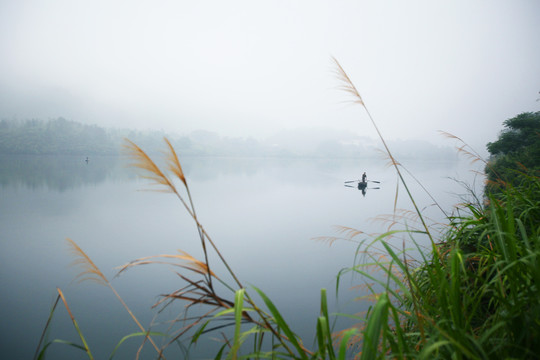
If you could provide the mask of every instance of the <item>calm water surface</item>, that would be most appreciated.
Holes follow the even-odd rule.
[[[139,190],[152,189],[146,180],[137,177],[134,170],[126,167],[122,158],[94,157],[87,163],[79,157],[1,157],[0,162],[0,316],[3,325],[0,340],[2,358],[25,359],[32,357],[59,287],[63,291],[96,359],[108,358],[121,337],[138,330],[109,289],[93,282],[78,283],[75,279],[80,270],[70,265],[74,258],[69,252],[65,239],[70,237],[88,254],[125,300],[145,326],[153,322],[155,330],[166,331],[166,321],[175,318],[182,310],[182,306],[171,307],[160,314],[150,308],[162,295],[183,287],[172,267],[152,265],[132,269],[115,279],[116,267],[140,257],[161,254],[174,254],[179,248],[198,258],[203,259],[196,229],[179,202],[173,195]],[[368,304],[352,300],[362,294],[349,289],[360,282],[359,278],[343,280],[338,301],[334,297],[336,276],[340,269],[353,264],[356,244],[344,241],[330,245],[313,239],[320,236],[337,236],[335,225],[352,227],[368,233],[384,232],[385,224],[371,220],[378,215],[392,213],[396,193],[396,178],[393,170],[385,167],[383,161],[359,160],[305,160],[197,158],[184,160],[183,166],[189,181],[199,218],[241,280],[248,286],[255,285],[265,291],[289,320],[293,330],[303,335],[307,345],[312,344],[321,288],[328,288],[333,312],[361,312]],[[463,188],[449,177],[472,182],[474,177],[468,163],[457,162],[404,163],[446,210],[459,201]],[[58,306],[48,339],[60,338],[80,343],[64,307]],[[51,359],[86,359],[85,353],[64,345],[52,344],[49,354]],[[417,200],[426,213],[435,220],[441,219],[441,213],[432,205],[432,201],[411,179],[411,186]],[[358,189],[344,186],[344,181],[360,178],[363,171],[381,184],[372,183],[364,195]],[[214,343],[202,342],[190,351],[191,358],[210,358],[217,347]],[[129,339],[117,353],[117,359],[134,359],[140,339]],[[400,187],[397,207],[412,208]],[[142,358],[154,358],[151,346],[146,344]],[[168,356],[177,359],[182,350],[173,345]],[[214,272],[225,274],[223,268],[216,265]],[[211,264],[217,264],[217,258],[212,255]]]

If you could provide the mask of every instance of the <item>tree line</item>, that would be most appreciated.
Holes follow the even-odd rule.
[[[46,121],[34,119],[21,121],[4,119],[0,121],[0,154],[62,154],[85,155],[101,155],[112,154],[117,151],[117,147],[113,138],[104,129],[94,125],[87,125],[61,118]]]
[[[184,156],[274,157],[352,158],[379,158],[378,146],[371,141],[349,133],[325,132],[323,136],[308,129],[284,130],[264,140],[257,140],[253,138],[223,137],[214,132],[203,130],[196,130],[187,135],[180,135],[156,131],[140,131],[136,130],[103,128],[96,125],[89,125],[61,118],[42,120],[35,119],[25,120],[0,120],[0,155],[26,154],[35,155],[117,155],[121,153],[125,138],[133,141],[148,153],[155,153],[164,150],[163,138],[167,137],[178,152]],[[452,159],[457,154],[449,147],[442,147],[419,141],[398,141],[391,143],[401,159],[407,158],[429,160]]]
[[[505,187],[509,185],[518,186],[528,178],[522,175],[538,176],[540,169],[540,112],[526,112],[518,115],[503,122],[504,127],[496,141],[486,144],[491,157],[485,169],[488,180],[486,191],[498,192],[501,187]]]

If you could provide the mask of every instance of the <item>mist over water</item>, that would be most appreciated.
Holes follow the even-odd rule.
[[[182,306],[174,306],[159,314],[150,308],[161,295],[178,289],[183,285],[170,267],[153,265],[132,269],[115,279],[116,267],[140,257],[161,254],[174,254],[178,248],[202,260],[202,254],[196,228],[177,199],[173,195],[139,190],[154,188],[145,180],[137,177],[134,170],[125,167],[126,161],[113,157],[93,157],[87,164],[82,157],[42,157],[0,158],[0,225],[3,235],[0,244],[0,287],[4,290],[0,302],[0,315],[8,329],[0,339],[3,354],[8,358],[31,358],[56,295],[56,287],[61,288],[96,358],[107,358],[123,336],[138,330],[109,289],[91,282],[78,283],[73,280],[80,270],[69,265],[73,260],[64,238],[70,237],[88,254],[122,296],[144,325],[154,323],[153,329],[166,330],[169,324],[162,322],[175,318],[182,310]],[[327,288],[332,312],[365,310],[368,304],[351,301],[361,293],[349,288],[360,283],[359,277],[343,279],[338,300],[334,296],[336,276],[340,269],[353,265],[356,244],[339,240],[331,246],[314,238],[322,236],[338,236],[335,225],[353,227],[368,234],[384,232],[387,224],[371,221],[375,216],[392,213],[396,192],[396,178],[394,171],[379,160],[186,158],[183,165],[192,193],[199,218],[233,269],[246,286],[254,285],[266,292],[308,345],[313,339],[321,288]],[[404,164],[440,202],[443,208],[450,209],[464,191],[451,177],[472,182],[474,178],[469,164],[459,161]],[[63,306],[59,306],[55,314],[49,339],[60,338],[77,342],[77,335]],[[420,206],[435,221],[443,217],[429,199],[411,179],[411,187]],[[344,186],[344,181],[357,179],[367,170],[368,179],[381,182],[370,184],[364,196],[358,189]],[[50,347],[50,358],[73,358],[81,353],[59,343]],[[117,355],[119,359],[131,359],[140,344],[140,339],[131,339],[122,346]],[[211,355],[218,345],[203,342],[191,350],[193,359]],[[400,187],[397,207],[412,208]],[[217,275],[226,274],[215,256],[210,257]],[[143,353],[151,357],[153,349],[146,345]],[[179,347],[172,345],[171,352],[180,353]],[[357,240],[369,239],[366,234]],[[342,320],[340,327],[350,323]]]

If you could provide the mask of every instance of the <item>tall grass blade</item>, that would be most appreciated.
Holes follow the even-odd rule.
[[[146,338],[150,335],[155,336],[162,336],[167,337],[168,335],[163,333],[157,332],[135,332],[137,333],[132,333],[125,336],[118,342],[111,354],[108,360],[112,360],[117,351],[123,343],[127,340],[131,338],[138,337],[142,337]]]
[[[380,338],[385,336],[382,333],[387,325],[388,315],[388,309],[390,305],[390,302],[386,293],[382,293],[374,307],[370,317],[369,317],[364,334],[364,340],[362,346],[361,360],[371,360],[377,358]]]
[[[299,355],[302,359],[307,360],[308,356],[304,348],[300,344],[297,339],[297,337],[291,330],[289,326],[284,319],[276,307],[270,299],[260,290],[258,289],[259,288],[253,287],[263,300],[265,304],[268,308],[270,312],[273,316],[277,326],[283,331],[287,338],[296,349]],[[286,344],[282,343],[286,350],[291,356],[295,356],[293,352],[286,346]]]
[[[345,360],[349,357],[347,357],[348,343],[350,338],[358,333],[358,329],[348,329],[344,334],[342,339],[340,343],[338,358],[340,360]]]
[[[234,337],[233,342],[233,346],[231,350],[231,355],[233,360],[236,360],[238,357],[238,353],[241,343],[240,337],[242,320],[243,306],[245,291],[244,289],[239,289],[235,294],[234,312],[235,324]]]
[[[41,346],[48,330],[55,311],[60,299],[60,295],[57,295],[56,301],[54,303],[49,314],[46,324],[44,328],[34,355],[33,359],[36,360],[38,357]]]
[[[83,351],[86,352],[86,348],[85,347],[67,340],[59,339],[55,339],[47,343],[40,352],[37,358],[38,360],[42,360],[46,359],[46,351],[48,347],[55,343],[57,343],[67,345]]]
[[[76,330],[83,344],[83,347],[89,358],[89,359],[93,360],[93,357],[86,341],[80,329],[76,320],[71,311],[71,310],[68,305],[64,295],[60,288],[56,288],[61,298],[64,305],[67,310],[69,315]]]
[[[329,359],[335,359],[335,354],[332,341],[332,335],[330,327],[330,320],[328,311],[327,294],[326,289],[322,288],[321,291],[321,323],[322,337],[325,344],[326,351],[328,352]]]

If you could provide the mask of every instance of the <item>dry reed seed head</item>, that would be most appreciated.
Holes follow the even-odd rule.
[[[352,102],[353,103],[359,104],[365,107],[365,105],[361,96],[352,82],[336,58],[332,57],[333,60],[336,66],[335,71],[334,71],[338,79],[342,81],[343,85],[339,86],[338,89],[343,91],[352,95],[354,99]]]
[[[182,250],[178,250],[181,254],[167,254],[155,255],[136,259],[124,265],[118,267],[119,271],[118,270],[117,276],[129,268],[136,266],[152,264],[159,264],[179,266],[197,273],[205,275],[210,275],[217,279],[219,278],[211,271],[209,272],[207,265],[203,262],[195,258]],[[186,261],[188,265],[177,264],[179,263],[166,262],[160,261],[155,259],[174,259]]]
[[[352,239],[357,236],[366,234],[362,231],[354,228],[344,226],[336,225],[338,226],[333,226],[335,227],[337,232],[346,236],[350,239]]]
[[[336,332],[332,334],[333,342],[334,346],[337,348],[339,347],[343,339],[351,330],[355,330],[354,334],[350,337],[347,343],[347,348],[351,349],[356,346],[361,347],[363,339],[363,335],[366,328],[366,322],[364,322],[357,324],[343,330]],[[361,351],[355,355],[354,359],[360,359],[361,355]],[[361,312],[363,313],[356,314],[356,317],[365,316],[365,312]]]
[[[209,274],[217,278],[213,272],[209,270],[207,264],[201,261],[196,259],[192,256],[190,255],[186,252],[179,249],[178,248],[178,252],[182,255],[178,255],[179,258],[189,262],[189,263],[193,264],[194,269],[198,269],[199,270],[205,274]]]
[[[90,280],[102,285],[107,285],[108,281],[104,275],[93,262],[79,246],[71,239],[67,238],[66,240],[68,243],[70,252],[76,258],[71,262],[70,266],[77,266],[81,268],[82,272],[77,275],[75,279],[79,279],[78,282],[82,282],[86,280]]]
[[[329,247],[333,245],[333,243],[334,243],[339,240],[343,240],[342,238],[331,236],[318,236],[320,237],[316,237],[312,238],[312,240],[317,241],[319,241],[327,244]]]
[[[168,169],[173,173],[183,182],[186,187],[187,185],[186,179],[185,177],[178,157],[172,145],[169,140],[165,137],[164,136],[164,141],[165,141],[168,147],[167,157],[166,158],[168,166]]]
[[[464,141],[460,138],[450,133],[440,130],[439,129],[439,133],[440,133],[445,137],[458,140],[463,143]]]
[[[388,161],[385,165],[385,168],[389,168],[394,167],[401,166],[401,163],[396,160],[395,158],[389,156]]]
[[[156,184],[165,186],[165,192],[176,192],[176,189],[174,185],[149,156],[137,145],[128,139],[124,139],[125,142],[123,146],[127,154],[133,161],[129,166],[137,168],[144,172],[140,175],[141,177],[152,181]]]

